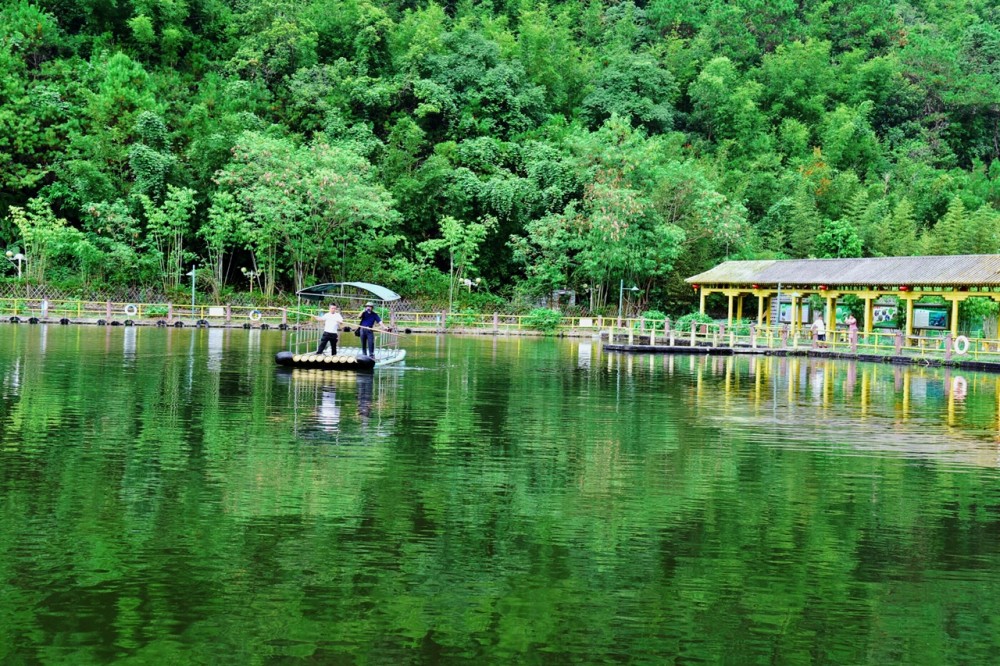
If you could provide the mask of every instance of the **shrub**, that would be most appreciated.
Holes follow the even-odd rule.
[[[649,327],[655,329],[661,329],[666,318],[665,313],[657,310],[650,310],[642,313],[641,317],[645,320],[645,324]]]
[[[732,327],[733,332],[737,335],[742,336],[749,335],[751,326],[755,324],[755,321],[748,319],[741,319],[739,320],[734,320]]]
[[[547,333],[551,333],[555,331],[561,323],[562,317],[561,312],[544,308],[537,308],[530,311],[525,320],[525,324],[530,328]]]
[[[680,331],[689,331],[692,322],[699,324],[708,324],[713,323],[713,319],[707,315],[699,312],[692,312],[677,319],[674,329]]]
[[[447,315],[446,320],[446,325],[450,327],[453,326],[461,326],[468,327],[475,326],[480,320],[480,316],[475,310],[469,309],[465,309],[458,312],[453,312]]]

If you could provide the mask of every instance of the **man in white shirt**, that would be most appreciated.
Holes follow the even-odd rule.
[[[337,352],[338,335],[339,330],[344,321],[335,304],[330,304],[328,312],[323,315],[314,317],[318,321],[324,321],[324,330],[322,334],[316,354],[321,356],[329,342],[331,345],[331,354],[336,356]]]
[[[826,331],[826,327],[822,315],[817,315],[816,319],[811,326],[814,336],[815,343],[820,347],[825,347]]]

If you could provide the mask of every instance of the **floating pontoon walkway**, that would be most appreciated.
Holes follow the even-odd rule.
[[[919,365],[941,367],[952,367],[1000,373],[1000,353],[993,353],[986,359],[983,354],[972,357],[965,355],[947,355],[947,357],[927,355],[898,354],[890,347],[882,347],[885,351],[881,353],[868,350],[852,352],[843,346],[836,350],[827,348],[803,347],[791,347],[777,348],[741,346],[713,346],[709,343],[692,346],[687,344],[661,345],[637,344],[618,344],[610,343],[603,345],[603,351],[636,354],[665,354],[722,356],[745,355],[792,357],[812,357],[845,360],[851,360],[899,365]]]

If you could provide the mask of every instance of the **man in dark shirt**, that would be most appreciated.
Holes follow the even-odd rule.
[[[362,353],[374,358],[374,329],[376,325],[381,325],[381,318],[373,309],[373,302],[367,302],[361,314],[360,319],[360,334]]]

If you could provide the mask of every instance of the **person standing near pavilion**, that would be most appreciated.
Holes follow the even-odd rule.
[[[848,327],[848,340],[852,347],[852,351],[854,351],[857,340],[858,330],[857,320],[853,314],[849,312],[845,320],[845,322]]]
[[[322,355],[328,343],[331,344],[331,355],[337,355],[338,335],[341,326],[344,322],[342,315],[338,312],[338,306],[334,304],[330,304],[328,312],[322,315],[313,317],[318,321],[324,321],[324,330],[320,340],[316,355]]]
[[[811,326],[812,332],[813,330],[815,340],[817,341],[818,345],[822,347],[826,337],[826,328],[825,323],[821,314],[819,314]]]
[[[360,327],[359,325],[362,353],[374,357],[375,348],[374,339],[374,329],[376,325],[382,326],[382,321],[379,315],[374,311],[372,302],[367,302],[360,316]]]
[[[848,327],[849,333],[856,335],[858,330],[857,321],[853,313],[848,313],[847,317],[845,318],[845,322]]]

